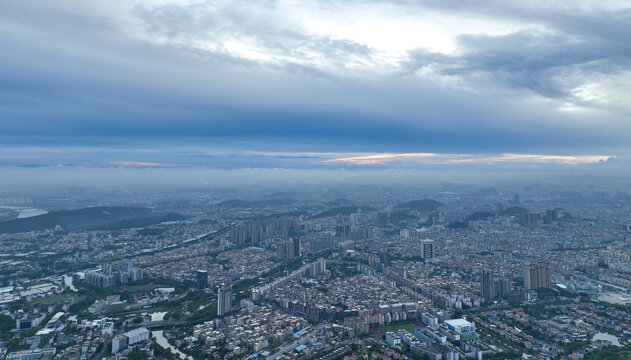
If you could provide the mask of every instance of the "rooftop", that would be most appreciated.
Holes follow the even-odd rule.
[[[149,330],[143,327],[139,327],[141,328],[134,329],[128,332],[124,333],[125,336],[130,337],[141,335],[145,333],[149,333]]]
[[[464,319],[460,318],[456,319],[445,320],[445,323],[455,327],[458,326],[471,326],[471,323]]]

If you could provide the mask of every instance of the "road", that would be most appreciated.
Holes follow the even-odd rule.
[[[303,344],[309,340],[315,333],[315,329],[311,329],[309,332],[300,338],[285,346],[280,349],[275,353],[270,355],[268,358],[270,360],[274,360],[285,354],[285,353],[294,349],[298,346]]]

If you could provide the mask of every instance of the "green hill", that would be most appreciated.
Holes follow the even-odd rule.
[[[440,218],[440,214],[437,212],[432,212],[427,218],[425,222],[420,226],[424,227],[428,227],[433,225],[434,218],[436,218],[438,220]]]
[[[518,206],[515,206],[504,209],[501,213],[503,215],[518,216],[524,213],[529,211],[525,208]]]
[[[165,214],[161,214],[149,217],[122,220],[111,223],[96,226],[89,229],[90,230],[117,230],[133,228],[139,228],[164,222],[184,220],[186,217],[180,214],[176,213],[169,213]]]
[[[329,206],[342,206],[348,204],[349,202],[347,199],[343,198],[339,198],[323,203]]]
[[[233,208],[257,208],[273,206],[285,206],[294,204],[294,200],[290,199],[276,199],[254,200],[248,200],[233,199],[229,200],[224,200],[217,205],[224,207]]]
[[[492,218],[496,215],[489,212],[483,211],[478,211],[480,212],[475,212],[467,216],[464,220],[466,222],[471,221],[482,220]]]
[[[450,229],[461,229],[469,227],[467,226],[469,225],[465,222],[462,222],[456,221],[447,225],[446,227]]]
[[[33,231],[40,231],[54,228],[59,224],[64,231],[104,229],[110,227],[117,229],[145,226],[165,221],[179,220],[183,218],[180,214],[168,214],[154,213],[150,209],[138,207],[117,207],[94,207],[72,210],[59,210],[32,217],[12,220],[0,223],[0,233],[13,233]]]
[[[394,208],[402,209],[417,210],[415,211],[425,212],[432,211],[444,205],[437,201],[430,199],[424,199],[422,200],[415,200],[403,203],[396,206]]]

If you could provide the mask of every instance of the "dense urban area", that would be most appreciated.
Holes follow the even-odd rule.
[[[69,186],[56,193],[29,192],[0,196],[0,360],[88,359],[444,359],[631,359],[631,192],[618,186],[584,185],[579,181],[572,185],[533,183],[484,186],[449,183],[424,187],[352,186],[324,188],[258,190],[198,189],[177,193],[169,190],[137,193]]]

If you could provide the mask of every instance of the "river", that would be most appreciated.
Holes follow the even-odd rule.
[[[71,290],[76,292],[77,290],[73,283],[73,276],[63,275],[65,285]]]
[[[622,346],[616,336],[606,333],[597,333],[593,336],[592,341],[599,340],[605,340],[609,342],[613,345],[618,347]]]
[[[169,349],[180,357],[180,359],[187,360],[192,360],[192,357],[188,356],[180,351],[168,342],[168,341],[164,335],[163,330],[157,330],[151,332],[156,341],[157,344],[166,349]],[[162,321],[166,313],[167,312],[155,312],[150,314],[151,316],[151,321]]]
[[[48,213],[47,212],[47,211],[39,209],[32,208],[28,208],[12,206],[0,206],[0,208],[16,210],[19,211],[18,217],[16,218],[26,218],[40,215]]]

